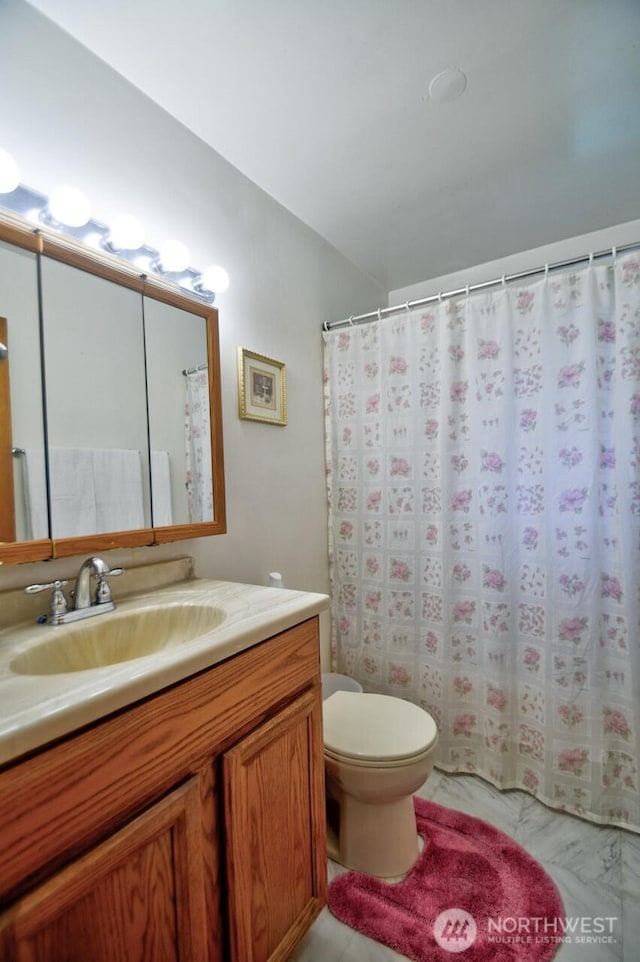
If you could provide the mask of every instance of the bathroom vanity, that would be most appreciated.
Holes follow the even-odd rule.
[[[15,650],[0,665],[0,693],[10,691],[8,714],[23,720],[22,754],[0,766],[0,959],[81,962],[262,962],[286,959],[325,903],[326,857],[318,613],[326,604],[325,596],[195,581],[119,605],[125,612],[154,609],[160,595],[164,604],[182,605],[214,598],[225,619],[201,638],[119,664],[63,674],[10,676]],[[43,731],[60,733],[54,742],[37,747],[39,725],[27,709],[25,691],[30,683],[41,686]],[[0,741],[11,744],[11,718]],[[22,655],[34,642],[18,640]]]

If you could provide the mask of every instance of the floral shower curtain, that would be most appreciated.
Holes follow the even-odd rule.
[[[185,436],[186,480],[191,523],[213,521],[213,493],[208,369],[194,370],[186,375]]]
[[[574,273],[552,274],[521,287],[506,286],[325,334],[325,389],[334,667],[359,679],[368,691],[382,691],[412,700],[430,712],[441,730],[437,764],[446,771],[476,772],[501,788],[524,788],[551,805],[600,821],[640,829],[638,742],[640,730],[640,258],[626,256],[612,266],[591,266]]]

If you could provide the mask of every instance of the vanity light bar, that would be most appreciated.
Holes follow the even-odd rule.
[[[208,304],[214,303],[216,291],[204,285],[210,277],[224,277],[228,286],[228,276],[222,268],[216,268],[217,274],[208,268],[200,272],[186,265],[178,270],[164,268],[162,261],[162,252],[142,243],[136,249],[126,249],[113,246],[110,227],[90,217],[88,205],[83,209],[82,196],[68,188],[68,196],[76,203],[69,219],[76,220],[76,227],[52,217],[50,200],[44,195],[20,183],[9,192],[2,192],[2,185],[0,181],[0,208],[17,215],[36,227],[31,229],[47,229],[94,250],[103,251],[110,257],[115,257],[132,265],[138,275],[153,274],[184,292]],[[217,293],[222,292],[227,286],[220,286]],[[59,218],[63,211],[57,211]],[[84,219],[82,225],[77,222]]]

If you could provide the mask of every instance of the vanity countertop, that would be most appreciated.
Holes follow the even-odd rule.
[[[117,610],[75,624],[86,626],[98,622],[106,627],[109,619],[127,612],[143,612],[161,605],[196,605],[213,606],[224,612],[224,621],[192,641],[171,645],[151,654],[106,666],[58,674],[28,675],[18,674],[9,666],[19,654],[75,626],[52,627],[48,625],[22,624],[0,630],[0,764],[5,763],[205,669],[210,667],[319,613],[329,605],[329,598],[322,594],[203,579],[194,579],[129,598],[117,604]]]

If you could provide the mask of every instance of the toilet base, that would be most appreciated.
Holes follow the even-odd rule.
[[[364,802],[339,790],[334,793],[334,799],[328,799],[328,829],[327,848],[329,857],[345,867],[381,878],[401,877],[411,869],[419,855],[419,842],[412,794],[381,803]]]

